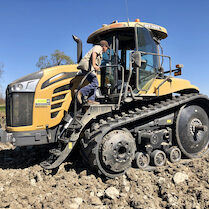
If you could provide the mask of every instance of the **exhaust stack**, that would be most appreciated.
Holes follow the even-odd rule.
[[[82,58],[82,42],[77,36],[73,35],[72,36],[74,40],[77,44],[77,63],[79,63]]]

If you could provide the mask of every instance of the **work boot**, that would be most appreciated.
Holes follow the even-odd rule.
[[[88,105],[99,105],[100,103],[93,100],[88,100]]]
[[[82,103],[82,94],[79,90],[77,96],[78,103],[79,102],[81,105]]]

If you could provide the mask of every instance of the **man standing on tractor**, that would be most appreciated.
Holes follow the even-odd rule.
[[[84,75],[91,71],[91,72],[87,77],[87,79],[89,83],[88,85],[84,87],[79,90],[77,98],[80,104],[82,103],[82,97],[88,96],[88,103],[89,105],[94,104],[99,104],[99,103],[95,101],[95,96],[96,90],[98,87],[98,80],[96,74],[99,69],[100,71],[100,67],[102,59],[102,53],[104,53],[108,50],[109,46],[108,42],[105,40],[101,40],[99,44],[100,45],[95,45],[92,49],[87,52],[87,53],[82,59],[79,63],[77,68],[81,70]]]

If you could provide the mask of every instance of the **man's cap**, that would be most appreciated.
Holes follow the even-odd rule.
[[[105,40],[101,40],[100,42],[100,46],[107,46],[105,47],[110,48],[108,42]]]

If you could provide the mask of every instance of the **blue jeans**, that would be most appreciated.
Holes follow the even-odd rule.
[[[92,73],[90,73],[87,77],[86,79],[88,80],[89,84],[86,86],[80,89],[80,93],[81,92],[83,96],[87,96],[88,97],[88,101],[89,100],[95,101],[95,97],[96,91],[98,87],[98,80],[96,75]],[[86,75],[89,72],[82,70],[82,74]]]

